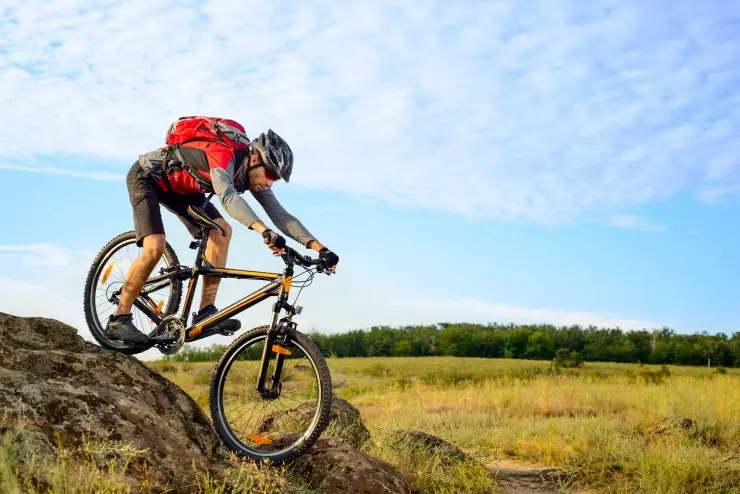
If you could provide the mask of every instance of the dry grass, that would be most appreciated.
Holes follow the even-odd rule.
[[[415,429],[434,434],[478,456],[484,463],[506,458],[563,468],[573,473],[581,485],[605,492],[740,492],[740,374],[736,368],[723,375],[707,368],[658,367],[610,364],[586,364],[585,368],[558,373],[551,372],[548,363],[498,360],[429,358],[425,359],[351,359],[331,361],[332,370],[349,376],[348,386],[337,390],[337,394],[351,397],[373,433],[402,429]]]
[[[421,492],[491,492],[495,485],[483,466],[503,461],[560,467],[581,487],[607,493],[740,493],[740,369],[728,369],[725,375],[708,368],[662,367],[615,364],[585,364],[584,368],[553,372],[548,362],[494,359],[418,358],[387,358],[383,359],[328,359],[333,376],[339,376],[335,393],[357,405],[375,440],[364,447],[366,452],[392,464],[407,475]],[[54,464],[35,465],[37,475],[55,492],[128,492],[128,483],[120,465],[103,465],[79,455],[62,455]],[[193,478],[192,492],[226,493],[228,484],[239,488],[227,492],[311,492],[300,481],[277,470],[260,468],[248,463],[235,462],[232,470],[219,480],[200,475]],[[189,393],[208,414],[208,388],[214,363],[154,363],[150,365]],[[474,456],[480,463],[452,461],[398,445],[396,430],[417,429],[442,437]],[[7,437],[0,451],[0,492],[35,492],[18,470],[16,446]]]
[[[169,486],[155,480],[153,476],[138,472],[132,476],[129,466],[145,455],[147,451],[136,451],[122,443],[86,443],[80,448],[69,449],[61,445],[57,458],[45,457],[29,449],[23,437],[32,434],[20,427],[0,435],[0,494],[30,493],[79,494],[157,493],[186,492],[196,494],[308,494],[314,493],[301,480],[289,474],[285,468],[271,468],[233,458],[217,477],[193,469],[179,473]]]
[[[587,362],[583,368],[553,371],[549,362],[495,359],[432,357],[428,358],[366,358],[328,359],[332,374],[341,376],[343,384],[335,389],[336,395],[349,400],[359,408],[366,424],[378,441],[368,452],[397,466],[411,477],[422,492],[485,492],[491,481],[472,466],[442,467],[438,461],[394,449],[392,430],[416,429],[436,435],[467,451],[485,464],[506,459],[565,469],[582,486],[602,492],[689,493],[740,493],[740,369],[728,369],[724,375],[705,367],[655,366]],[[202,374],[210,373],[213,363],[173,364],[162,372],[202,403],[207,403],[208,389],[197,384]]]

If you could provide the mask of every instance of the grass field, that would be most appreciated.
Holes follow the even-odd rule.
[[[569,492],[644,493],[740,493],[740,369],[672,367],[587,363],[582,368],[553,370],[549,362],[515,360],[432,357],[404,358],[328,359],[336,394],[357,406],[375,441],[365,445],[365,452],[388,462],[407,475],[421,492],[448,493],[472,493],[495,492],[495,484],[487,471],[499,465],[560,467],[565,473],[563,485]],[[93,462],[72,464],[62,455],[61,461],[38,469],[53,492],[128,492],[122,473],[97,466]],[[226,478],[239,479],[240,492],[311,492],[296,475],[238,462]],[[208,415],[209,384],[215,363],[179,363],[149,362],[150,366],[187,391]],[[474,456],[480,463],[449,464],[422,452],[399,449],[398,430],[419,430],[441,437]],[[7,436],[0,443],[0,492],[27,491],[13,473],[15,452]],[[194,478],[193,492],[225,492],[223,485],[211,478]]]
[[[625,364],[587,363],[581,368],[552,372],[549,362],[517,360],[433,357],[425,358],[367,358],[329,359],[336,394],[358,406],[368,427],[381,444],[368,453],[391,462],[414,478],[417,486],[427,491],[481,491],[485,482],[477,472],[463,471],[451,480],[448,472],[419,471],[418,460],[396,454],[391,446],[397,430],[414,429],[434,434],[469,452],[488,466],[504,461],[565,468],[577,486],[598,492],[696,493],[740,493],[740,369],[727,369],[721,374],[716,368],[643,366]],[[208,413],[208,386],[214,363],[161,364],[151,365],[187,391]]]

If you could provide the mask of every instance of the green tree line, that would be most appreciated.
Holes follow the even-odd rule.
[[[430,356],[445,356],[552,360],[560,348],[578,352],[585,361],[693,365],[731,366],[740,367],[740,331],[731,336],[721,333],[711,335],[705,332],[694,334],[679,334],[669,328],[651,331],[646,329],[626,331],[616,328],[599,328],[592,326],[515,325],[459,323],[440,323],[433,325],[413,325],[397,327],[379,326],[332,334],[310,333],[311,337],[326,356],[339,357]],[[225,350],[225,346],[215,345],[204,349],[187,347],[168,359],[172,361],[216,361]]]

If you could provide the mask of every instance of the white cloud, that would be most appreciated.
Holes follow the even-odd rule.
[[[666,226],[640,216],[632,214],[618,214],[612,216],[610,223],[611,225],[619,228],[637,230],[658,232],[667,230]]]
[[[79,328],[83,328],[84,317],[79,309],[79,300],[66,298],[61,291],[54,290],[44,286],[19,280],[0,277],[0,311],[19,317],[50,317]],[[88,331],[86,337],[91,338]]]
[[[417,311],[425,314],[425,321],[432,322],[450,321],[448,322],[465,321],[497,322],[503,324],[550,324],[558,326],[577,324],[583,326],[593,325],[599,327],[618,327],[622,329],[662,328],[664,325],[655,322],[631,319],[617,318],[586,312],[544,308],[533,308],[500,304],[489,301],[464,298],[457,299],[411,299],[393,303],[391,305],[401,308]]]
[[[9,170],[55,175],[63,175],[94,180],[107,181],[121,181],[125,179],[125,175],[106,172],[89,172],[79,171],[47,166],[43,167],[33,166],[0,164],[0,170]]]
[[[48,157],[50,173],[58,155],[94,156],[102,163],[131,162],[138,154],[161,144],[166,126],[179,115],[202,113],[241,119],[252,136],[271,126],[290,141],[296,153],[295,184],[334,189],[427,208],[448,210],[483,218],[527,218],[551,224],[660,199],[688,190],[704,201],[738,193],[740,170],[733,157],[740,151],[735,132],[739,123],[736,57],[740,44],[730,12],[690,1],[666,2],[568,1],[527,5],[512,0],[492,2],[357,3],[229,2],[225,0],[126,2],[101,1],[92,6],[75,1],[7,0],[0,16],[0,114],[13,116],[0,137],[0,158],[12,165],[36,155]],[[101,175],[74,169],[87,178],[118,179],[118,170],[107,164]]]
[[[0,245],[0,257],[15,261],[20,260],[21,264],[25,266],[36,267],[56,267],[67,266],[72,262],[75,255],[85,255],[89,256],[92,252],[74,250],[52,244],[44,243],[36,243],[38,244],[20,245]]]

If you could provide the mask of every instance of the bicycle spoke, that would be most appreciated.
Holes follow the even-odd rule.
[[[248,426],[250,424],[252,416],[254,415],[254,411],[257,407],[259,404],[254,407],[253,406],[252,412],[249,417],[244,423]],[[238,419],[246,415],[246,411],[245,413],[241,415],[236,419],[234,421],[235,424],[239,424]],[[263,401],[261,410],[265,409],[267,405],[267,401]]]
[[[227,400],[223,400],[222,403],[224,405],[237,401],[245,395],[233,393],[224,393],[224,396],[233,396],[235,397]]]
[[[235,418],[234,421],[235,421],[241,418],[249,412],[244,412],[244,413]],[[256,403],[252,409],[253,410],[262,402],[260,401],[262,400],[254,402]],[[240,408],[241,407],[237,407],[233,409],[232,408],[232,412]]]
[[[251,423],[251,420],[254,415],[254,411],[257,409],[260,404],[262,404],[262,408],[263,410],[266,406],[264,402],[258,402],[251,410],[251,412],[245,423],[247,425]],[[242,415],[241,414],[240,418],[247,414],[246,413]],[[235,421],[235,423],[239,423],[237,422]]]
[[[287,387],[283,390],[286,391],[294,391],[300,389],[308,388],[309,387],[308,384],[302,384],[304,385],[298,384],[296,385],[291,387]]]
[[[126,253],[129,259],[129,266],[128,264],[129,270],[130,268],[133,263],[133,259],[132,261],[131,255],[128,249],[126,249]]]
[[[288,417],[292,420],[300,427],[300,422],[294,418],[293,418],[292,414],[295,413],[295,409],[289,409],[287,408],[277,400],[273,402],[272,402],[274,407],[276,408],[280,408],[284,413],[283,413],[282,417]]]
[[[107,308],[98,314],[100,315],[98,316],[102,316],[108,313],[108,312],[113,311],[115,307],[113,306]]]
[[[258,379],[258,377],[256,373],[255,373],[247,379],[248,378],[243,377],[241,373],[240,373],[236,376],[229,376],[230,379],[238,380],[238,381],[247,383],[251,383],[256,384]]]
[[[247,406],[243,403],[239,405],[234,407],[227,411],[225,411],[225,415],[229,415],[239,409],[243,407],[241,406]],[[254,406],[254,407],[258,406],[261,401],[261,397],[260,400],[254,400],[255,405]],[[225,410],[225,405],[224,408]]]
[[[295,398],[289,397],[281,394],[281,399],[284,399],[292,401],[299,404],[302,404],[307,402],[307,400],[302,400]]]
[[[234,412],[240,409],[241,407],[246,406],[245,401],[246,401],[246,403],[254,402],[255,403],[259,403],[259,400],[242,400],[241,401],[237,398],[232,399],[234,400],[229,400],[228,402],[224,402],[224,412],[226,415],[230,415]],[[229,410],[226,410],[226,403],[232,403],[235,401],[239,401],[240,403],[234,407]]]
[[[119,257],[117,262],[115,261],[113,261],[116,269],[117,269],[120,274],[121,272],[121,278],[125,280],[125,273],[122,271],[121,266],[120,257]],[[120,256],[120,253],[116,253],[115,256]]]

